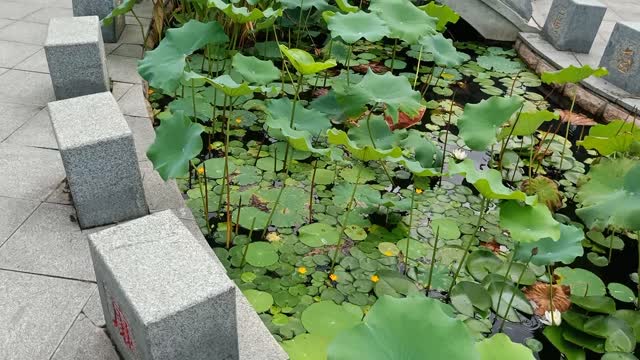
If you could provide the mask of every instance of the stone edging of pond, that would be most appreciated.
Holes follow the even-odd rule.
[[[590,114],[594,119],[608,122],[619,119],[631,122],[635,118],[640,117],[640,98],[634,98],[628,93],[603,79],[591,77],[577,85],[571,84],[555,86],[556,92],[571,99],[576,92],[576,104]],[[540,38],[538,34],[529,34],[521,33],[513,46],[522,60],[538,75],[544,72],[555,71],[570,65],[581,66],[577,63],[572,64],[568,53],[556,50],[549,44]]]

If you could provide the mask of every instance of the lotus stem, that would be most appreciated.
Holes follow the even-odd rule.
[[[218,211],[220,211],[223,201],[223,197],[225,193],[225,186],[224,181],[227,181],[223,179],[222,187],[220,191],[219,201],[218,206]],[[223,101],[223,106],[222,117],[226,122],[226,111],[227,97],[225,94]],[[225,155],[225,162],[227,157]],[[226,145],[225,147],[225,153],[226,151]],[[226,179],[226,175],[225,178]]]
[[[347,85],[350,86],[350,61],[352,50],[352,46],[353,45],[349,44],[348,49],[348,51],[345,64],[347,73]]]
[[[206,168],[206,164],[204,161],[202,165],[204,171],[203,175],[204,183],[204,190],[200,190],[205,193],[204,194],[204,203],[205,207],[204,211],[205,215],[205,222],[207,229],[207,234],[209,234],[211,230],[211,227],[209,217],[209,204],[208,185],[207,172]]]
[[[504,274],[505,280],[505,282],[501,288],[500,292],[499,293],[498,302],[496,306],[496,313],[499,313],[499,311],[501,303],[502,298],[506,284],[509,278],[509,275],[515,259],[515,252],[517,251],[518,243],[516,242],[512,255],[508,263],[507,269],[505,275]]]
[[[142,39],[143,43],[142,45],[143,55],[146,48],[147,37],[145,34],[144,30],[144,26],[139,18],[136,13],[132,10],[130,11],[132,15],[133,15],[137,22],[140,28],[141,32]]]
[[[237,236],[239,232],[239,225],[240,217],[242,206],[242,196],[239,197],[238,208],[237,206],[238,212],[236,217],[235,226],[235,235]]]
[[[556,136],[558,131],[559,131],[562,124],[561,120],[560,122],[559,120],[558,125],[554,131],[552,136],[551,139],[542,153],[543,155],[547,152]],[[549,133],[547,131],[540,142],[540,143],[542,147],[542,144],[546,139]],[[538,171],[540,166],[541,166],[541,162],[538,162],[535,172],[537,174]],[[538,153],[537,151],[536,154]]]
[[[257,153],[255,158],[253,166],[256,166],[257,164],[258,159],[259,161],[261,151],[263,144],[262,142],[261,142],[258,147]]]
[[[416,68],[416,72],[412,88],[415,89],[415,87],[417,83],[419,71],[421,63],[421,61],[423,50],[423,46],[422,44],[420,48],[418,60]]]
[[[390,67],[390,72],[393,72],[394,65],[396,54],[396,49],[398,41],[397,37],[396,39],[394,39],[393,49],[391,62]]]
[[[300,12],[297,25],[296,46],[297,47],[299,46],[300,34],[302,26],[303,10],[303,8],[304,0],[301,0],[300,3]]]
[[[313,174],[312,174],[310,190],[309,203],[309,223],[311,223],[313,219],[313,199],[315,182],[318,160],[316,159],[314,163]]]
[[[566,128],[565,132],[565,136],[562,149],[560,163],[558,169],[561,172],[562,168],[564,157],[565,152],[568,140],[570,126],[571,124],[571,118],[576,100],[577,96],[577,92],[574,93],[569,113],[569,116],[567,120]]]
[[[439,185],[441,185],[443,176],[446,157],[446,147],[447,149],[448,138],[451,121],[455,96],[455,91],[452,95],[451,102],[448,119],[446,124],[445,133],[445,138],[443,148],[442,164],[441,165],[440,174]]]
[[[296,86],[294,98],[292,103],[292,107],[290,119],[290,127],[293,128],[295,116],[296,106],[299,99],[299,95],[303,77],[302,73],[300,73],[297,82],[297,86]],[[287,142],[285,150],[284,161],[283,165],[285,172],[288,171],[287,162],[288,153],[289,153],[290,144],[287,140]]]
[[[433,76],[433,71],[436,69],[433,69],[430,77],[429,78],[427,83],[426,84],[425,88],[421,94],[422,97],[424,98],[426,94],[429,89],[431,81]],[[446,69],[446,67],[443,67],[437,79],[436,80],[436,84],[435,82],[434,87],[436,87],[438,83],[440,78]]]
[[[361,175],[364,166],[359,167],[356,179],[346,210],[339,234],[340,234],[331,262],[330,273],[334,272],[335,265],[336,263],[337,255],[342,245],[342,239],[347,225],[348,218],[350,214],[355,197],[356,192],[358,187]],[[366,155],[366,149],[365,152]]]
[[[471,237],[465,246],[463,256],[457,268],[448,291],[448,296],[450,296],[451,291],[454,286],[462,268],[467,257],[472,244],[475,239],[488,206],[488,199],[483,197],[482,198],[481,210],[473,233]]]
[[[266,233],[268,228],[271,223],[271,221],[279,204],[281,196],[286,186],[286,184],[284,181],[282,187],[280,190],[276,198],[273,209],[272,210],[269,215],[262,233],[261,238],[265,238]]]
[[[533,157],[534,151],[534,136],[532,133],[530,136],[531,141],[530,150],[529,164],[528,175],[530,179],[532,176]]]
[[[208,198],[204,198],[207,196],[207,192],[206,183],[203,191],[201,175],[196,171],[196,176],[198,183],[198,188],[201,196],[203,207],[203,215],[207,229],[207,234],[210,233],[210,228],[208,212]],[[196,169],[198,168],[191,162],[193,161],[189,161],[191,168]],[[206,180],[206,169],[204,175]],[[204,162],[203,165],[204,167]]]
[[[246,261],[246,257],[248,252],[249,246],[251,244],[252,240],[252,236],[255,224],[256,219],[255,216],[252,220],[251,228],[250,231],[248,239],[248,243],[245,245],[245,249],[244,249],[242,258],[240,266],[241,268],[245,265]]]
[[[513,92],[515,87],[515,84],[519,76],[522,72],[522,71],[523,70],[519,71],[518,72],[514,78],[514,80],[512,82],[511,89],[510,87],[510,92],[509,96],[513,96]]]
[[[437,252],[437,248],[439,237],[439,232],[440,228],[439,226],[436,230],[436,234],[434,242],[434,247],[431,258],[429,274],[427,286],[427,290],[428,292],[431,288],[433,271],[434,271],[436,252]]]
[[[638,231],[637,234],[637,240],[638,244],[637,248],[638,254],[638,264],[637,273],[640,277],[640,231]],[[638,295],[636,299],[636,310],[640,309],[640,280],[637,285]]]
[[[331,58],[333,42],[333,38],[330,38],[329,43],[329,49],[327,57],[327,59]],[[326,87],[326,85],[328,74],[327,70],[324,71],[324,76],[323,87]]]
[[[553,295],[553,277],[551,269],[551,266],[548,266],[547,268],[549,279],[549,299],[551,318],[551,324],[555,324],[554,314]],[[586,296],[586,293],[583,295]]]
[[[502,165],[504,153],[512,135],[518,123],[522,113],[523,107],[524,109],[524,104],[523,104],[520,109],[515,120],[513,125],[507,137],[503,140],[499,155],[499,170],[502,170]]]
[[[531,255],[530,256],[525,264],[525,266],[523,270],[519,276],[516,283],[515,288],[517,290],[524,276],[533,257],[537,251],[532,251]],[[512,306],[513,301],[515,298],[515,291],[514,291],[507,305],[507,308],[505,312],[505,316],[507,316]],[[504,316],[500,327],[498,332],[502,332],[506,320]],[[496,310],[496,314],[499,316],[498,310]],[[499,299],[500,300],[502,295],[501,294]]]
[[[226,196],[226,218],[227,222],[226,245],[227,250],[231,247],[232,235],[232,222],[230,198],[230,183],[229,160],[229,149],[230,127],[230,122],[228,118],[226,118],[225,149],[225,168],[224,170],[225,174]]]
[[[405,275],[407,274],[409,266],[409,246],[411,239],[411,231],[413,222],[413,218],[414,202],[416,192],[415,185],[415,181],[414,184],[414,189],[411,190],[412,194],[411,193],[411,198],[409,216],[409,235],[407,238],[407,243],[405,251],[405,267],[404,271]]]
[[[608,263],[612,262],[611,261],[613,248],[612,249],[614,237],[615,233],[615,231],[609,236],[610,238],[609,246],[608,259]]]

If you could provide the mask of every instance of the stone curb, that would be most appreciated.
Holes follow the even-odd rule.
[[[588,112],[596,119],[601,119],[606,122],[620,119],[630,122],[634,119],[640,124],[640,102],[640,98],[634,98],[628,93],[603,79],[591,77],[577,85],[571,84],[553,87],[562,95],[571,98],[577,91],[576,104]],[[514,47],[521,59],[538,75],[544,72],[555,71],[571,65],[580,65],[574,64],[575,60],[569,57],[570,53],[560,52],[554,49],[551,44],[542,39],[539,34],[521,33],[516,41]],[[549,53],[557,55],[552,58]]]

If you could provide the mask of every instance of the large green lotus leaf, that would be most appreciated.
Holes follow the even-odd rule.
[[[283,9],[272,10],[274,9],[270,8],[263,11],[264,19],[255,23],[255,30],[258,31],[266,29],[271,29],[278,17],[283,16]]]
[[[281,44],[279,46],[280,50],[292,64],[297,71],[304,75],[314,74],[319,72],[337,66],[336,62],[333,58],[323,62],[316,62],[311,54],[301,49],[290,49],[286,46]]]
[[[329,245],[336,245],[338,242],[341,234],[335,227],[322,223],[314,223],[301,227],[299,230],[299,240],[306,245],[312,247],[321,247]]]
[[[454,46],[452,40],[446,38],[441,34],[440,33],[433,35],[428,35],[420,39],[419,44],[421,45],[424,52],[432,54],[437,65],[441,67],[455,67],[460,65],[469,58],[466,54],[458,52]]]
[[[466,104],[462,115],[458,120],[457,124],[459,131],[459,136],[463,138],[466,145],[473,150],[484,151],[497,140],[496,135],[500,127],[521,107],[523,102],[522,98],[516,97],[503,97],[493,96],[487,100],[484,100],[477,104]]]
[[[570,264],[578,257],[582,256],[584,252],[582,245],[582,241],[585,237],[583,231],[575,226],[560,224],[560,237],[557,241],[550,238],[544,238],[535,242],[525,243],[520,243],[515,254],[517,260],[525,262],[530,258],[533,250],[537,248],[537,254],[532,256],[531,261],[534,265],[543,266],[551,265],[557,262],[561,262],[565,264]]]
[[[611,314],[616,311],[616,306],[615,301],[611,298],[607,296],[583,296],[571,295],[571,302],[575,305],[581,308],[590,312],[594,312],[607,314]]]
[[[535,201],[536,197],[528,197],[524,192],[517,190],[512,190],[503,185],[502,181],[502,177],[499,171],[489,168],[481,170],[476,169],[474,162],[470,158],[461,162],[449,164],[449,175],[460,174],[464,176],[467,181],[472,184],[485,198],[492,199],[514,200],[523,201],[530,205]]]
[[[267,242],[262,241],[260,242],[253,242],[249,244],[246,253],[246,261],[251,265],[257,267],[266,267],[270,266],[274,264],[278,261],[278,254],[275,248],[272,244]]]
[[[372,0],[369,9],[375,13],[386,23],[390,30],[390,37],[402,40],[410,44],[416,44],[420,38],[427,35],[436,33],[436,26],[437,20],[418,8],[408,0]]]
[[[292,360],[300,359],[309,360],[327,360],[327,348],[329,344],[329,339],[321,336],[307,333],[304,333],[296,336],[293,340],[282,341],[282,346]]]
[[[148,81],[150,86],[168,94],[174,92],[179,85],[183,75],[187,57],[197,50],[208,44],[223,44],[229,40],[222,27],[215,21],[204,23],[195,20],[191,20],[181,27],[167,30],[165,37],[155,50],[145,52],[145,56],[138,64],[138,71],[143,78]]]
[[[526,205],[514,200],[501,202],[500,207],[500,226],[509,231],[513,240],[523,243],[534,242],[545,238],[549,238],[556,241],[560,238],[561,233],[560,223],[555,220],[547,206],[541,202],[534,205]]]
[[[302,313],[301,318],[302,323],[309,333],[321,336],[330,340],[334,338],[339,332],[352,328],[360,323],[363,315],[361,310],[354,312],[352,307],[338,305],[331,301],[322,301],[308,306]]]
[[[226,3],[221,0],[207,0],[209,8],[216,8],[222,11],[231,21],[235,23],[244,24],[250,22],[254,22],[267,16],[263,11],[256,7],[250,10],[246,7],[237,7],[232,4]],[[271,10],[270,15],[273,15],[273,9],[270,8],[266,10]]]
[[[584,349],[565,340],[563,336],[563,328],[555,326],[549,326],[544,328],[543,333],[546,338],[569,360],[586,360],[586,355]]]
[[[441,150],[439,149],[430,141],[412,131],[407,138],[399,142],[400,147],[404,149],[405,156],[397,157],[387,157],[387,161],[395,162],[403,165],[408,170],[417,176],[423,177],[428,176],[440,176],[440,166],[442,162]],[[414,154],[413,159],[408,158],[408,152]]]
[[[603,159],[597,164],[592,167],[587,175],[589,180],[579,188],[576,198],[581,206],[576,213],[590,229],[603,229],[610,226],[620,229],[635,231],[640,229],[640,161],[626,158],[612,159]]]
[[[487,275],[496,273],[503,263],[493,252],[485,248],[480,248],[473,252],[468,256],[465,264],[468,273],[472,275],[477,281],[482,281]]]
[[[326,0],[278,0],[278,2],[288,9],[300,9],[304,11],[308,10],[312,8],[316,8],[317,10],[322,11],[331,8]]]
[[[330,129],[327,134],[329,143],[336,145],[343,145],[350,153],[354,157],[363,161],[374,161],[381,160],[387,157],[397,158],[402,155],[402,149],[396,146],[389,148],[374,148],[370,142],[362,144],[350,139],[345,131],[334,129]]]
[[[331,128],[331,123],[328,117],[324,114],[314,109],[307,109],[299,102],[297,102],[294,114],[293,125],[294,130],[303,130],[309,132],[314,137],[318,137],[325,133],[327,129]],[[266,111],[268,117],[279,123],[285,122],[288,126],[291,121],[291,114],[293,110],[293,102],[287,97],[268,101]]]
[[[489,284],[488,291],[492,299],[492,309],[501,317],[512,322],[519,322],[522,320],[520,314],[519,316],[518,311],[526,314],[533,314],[533,309],[530,302],[520,289],[516,287],[512,284],[501,281],[493,281]],[[507,305],[510,301],[512,305],[510,309]],[[498,309],[498,304],[500,305]]]
[[[605,345],[605,350],[608,352],[633,352],[636,345],[636,339],[633,328],[623,320],[613,316],[607,316],[601,315],[592,317],[584,323],[584,331],[589,334],[597,337],[606,338]]]
[[[638,360],[638,358],[632,354],[628,353],[618,352],[608,352],[603,355],[600,360]]]
[[[539,110],[541,111],[529,112],[523,112],[518,115],[517,119],[512,119],[507,126],[502,127],[500,134],[498,136],[498,140],[506,139],[509,135],[514,136],[527,136],[535,133],[542,123],[549,121],[558,119],[559,115],[547,110]]]
[[[389,30],[383,21],[374,14],[360,11],[359,12],[343,14],[338,13],[328,19],[327,27],[331,31],[331,35],[334,39],[339,36],[345,43],[352,44],[361,39],[365,39],[371,42],[376,42],[389,34]]]
[[[617,310],[613,315],[613,316],[619,319],[624,320],[627,324],[633,328],[636,338],[636,342],[640,342],[640,312],[632,310],[626,309],[621,310]]]
[[[341,12],[348,13],[354,13],[358,11],[359,11],[359,7],[352,5],[351,6],[347,0],[336,0],[336,3]]]
[[[238,52],[232,58],[232,67],[241,74],[244,79],[253,84],[266,85],[280,78],[280,70],[274,66],[273,61],[264,61],[252,56],[245,56]]]
[[[484,287],[474,282],[464,281],[455,285],[450,294],[451,305],[462,314],[473,317],[478,309],[482,311],[486,311],[490,309],[492,303],[490,295]]]
[[[421,359],[428,360],[478,360],[479,357],[474,348],[474,342],[463,322],[448,315],[445,311],[445,305],[436,300],[424,297],[393,298],[385,295],[376,302],[366,316],[363,323],[341,333],[329,346],[328,355],[328,360],[352,360],[357,353],[357,358],[373,360]]]
[[[554,72],[545,72],[541,74],[541,79],[544,83],[551,84],[551,83],[560,85],[568,83],[578,83],[592,76],[600,77],[608,75],[608,71],[602,67],[595,69],[591,68],[588,64],[581,67],[570,66]]]
[[[385,104],[385,113],[392,118],[394,124],[398,124],[399,113],[402,112],[410,118],[417,116],[423,107],[421,103],[422,98],[419,92],[414,90],[406,77],[402,76],[396,76],[389,72],[381,75],[375,74],[370,68],[367,73],[357,85],[344,88],[336,87],[336,96],[339,103],[358,110],[357,112],[351,110],[349,115],[354,116],[362,114],[366,109],[366,104],[374,105],[379,104]]]
[[[599,124],[594,126],[589,129],[589,134],[582,140],[577,143],[587,149],[594,149],[604,156],[608,156],[616,152],[628,152],[635,141],[640,141],[640,129],[632,123],[621,120],[616,120],[606,124]]]
[[[606,294],[605,284],[603,282],[598,276],[587,270],[581,269],[574,269],[567,267],[561,267],[554,270],[554,274],[559,276],[558,284],[570,286],[572,295],[579,296],[602,296]]]
[[[439,31],[443,31],[446,27],[448,23],[457,23],[460,17],[454,10],[449,7],[445,5],[440,5],[433,1],[425,5],[417,7],[426,12],[430,16],[437,19],[436,30]]]
[[[189,73],[185,73],[185,78],[202,79],[212,85],[217,89],[221,90],[226,96],[233,97],[240,97],[249,95],[256,92],[267,93],[272,93],[276,92],[276,89],[272,87],[262,86],[252,86],[245,82],[238,83],[230,76],[225,74],[212,79],[206,77],[202,75],[191,72]],[[229,104],[232,103],[230,99]]]
[[[102,24],[105,26],[111,25],[116,17],[123,15],[131,11],[137,2],[136,0],[124,0],[116,7],[105,17],[102,20]]]
[[[510,338],[506,335],[499,332],[490,338],[481,341],[476,344],[476,349],[480,355],[480,360],[534,360],[535,358],[531,350],[524,345],[512,342]]]
[[[260,291],[253,289],[248,289],[243,291],[242,291],[245,296],[254,309],[257,313],[261,313],[267,311],[273,304],[274,300],[272,295],[267,292]]]
[[[165,181],[169,179],[185,175],[188,171],[190,161],[202,151],[203,143],[200,135],[204,131],[204,127],[196,123],[192,122],[189,118],[185,117],[183,111],[178,111],[171,116],[161,121],[160,125],[156,130],[156,137],[153,144],[148,148],[147,155],[160,175]]]

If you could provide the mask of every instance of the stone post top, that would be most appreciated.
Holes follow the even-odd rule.
[[[634,31],[640,32],[640,22],[621,21],[618,21],[615,26],[619,25],[627,27],[633,30]]]
[[[606,8],[607,6],[601,2],[597,0],[571,0],[575,3],[581,5],[591,6],[600,7]]]
[[[83,17],[66,17],[52,18],[49,23],[48,32],[44,47],[95,43],[101,41],[100,35],[101,33],[99,17],[95,16],[85,16]]]
[[[216,266],[209,254],[203,250],[192,234],[170,209],[115,226],[89,235],[90,246],[97,256],[105,263],[130,303],[134,304],[140,318],[146,324],[156,322],[166,317],[233,290],[235,287],[222,268]]]
[[[126,121],[120,111],[117,103],[112,94],[108,92],[102,92],[48,103],[48,108],[60,150],[64,150],[92,144],[115,138],[119,138],[130,135],[131,131]]]

